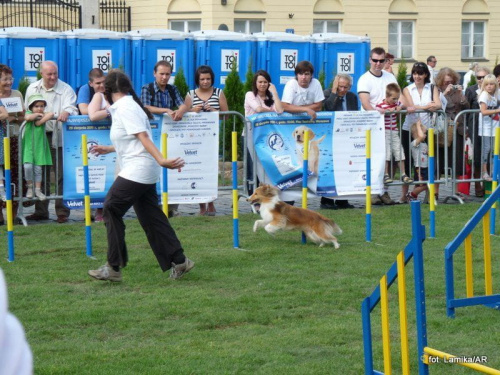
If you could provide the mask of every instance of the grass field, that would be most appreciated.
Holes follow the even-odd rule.
[[[94,260],[85,256],[84,224],[15,226],[16,262],[8,263],[3,256],[0,263],[6,275],[11,310],[24,325],[34,355],[35,374],[364,374],[360,305],[363,299],[370,294],[411,237],[410,208],[406,205],[373,209],[373,243],[365,243],[364,210],[321,211],[336,220],[345,232],[339,237],[340,249],[320,248],[312,244],[302,245],[299,233],[279,233],[273,238],[262,230],[254,234],[251,230],[255,215],[244,215],[240,218],[241,250],[233,249],[231,217],[177,217],[171,220],[188,256],[196,262],[196,267],[180,281],[172,281],[159,268],[140,227],[135,220],[127,220],[127,238],[130,256],[129,266],[123,269],[123,283],[98,282],[87,277],[87,270],[96,268],[105,262],[106,243],[104,225],[93,225]],[[465,205],[439,205],[437,209],[437,238],[424,241],[428,334],[429,347],[459,355],[487,355],[491,367],[500,368],[500,313],[482,306],[457,309],[456,319],[447,319],[445,311],[443,249],[479,207],[473,203]],[[397,315],[397,290],[393,286],[390,292],[393,373],[401,374],[399,348],[399,321]],[[412,373],[416,373],[416,348],[413,297],[412,267],[407,268],[407,274]],[[474,260],[475,290],[479,296],[484,292],[481,234],[480,227],[474,233]],[[372,314],[376,369],[383,371],[380,325],[380,309],[376,308]],[[500,291],[500,238],[492,237],[494,294]],[[431,366],[430,374],[470,374],[471,370],[440,364]],[[463,261],[456,268],[458,296],[465,296]],[[422,217],[428,233],[428,206],[423,205]],[[1,235],[6,245],[5,228]],[[463,260],[463,250],[457,258]]]

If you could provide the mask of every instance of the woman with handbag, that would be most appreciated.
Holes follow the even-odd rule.
[[[417,62],[412,67],[410,79],[411,84],[403,90],[403,94],[408,102],[408,106],[412,106],[417,110],[435,111],[441,109],[441,103],[437,87],[430,83],[430,73],[426,63],[421,62]],[[410,148],[411,139],[410,134],[411,125],[415,123],[419,120],[428,129],[431,125],[431,113],[416,113],[408,114],[402,127],[401,138],[402,145],[406,155],[411,155]],[[407,203],[406,196],[408,192],[408,185],[402,185],[402,196],[399,203]],[[410,159],[408,156],[405,161],[405,168],[409,175],[412,176],[411,169]]]
[[[439,147],[438,151],[440,160],[444,160],[444,154],[447,148],[448,161],[448,165],[457,169],[452,172],[452,178],[462,174],[465,169],[464,158],[464,140],[468,138],[467,129],[464,123],[464,116],[456,117],[458,113],[470,107],[469,103],[463,92],[463,88],[459,83],[460,77],[453,69],[446,67],[440,70],[436,78],[436,84],[440,92],[440,98],[447,116],[449,125],[456,121],[455,144],[451,144],[452,140],[448,139],[447,147],[443,147]],[[440,163],[441,167],[438,173],[444,173],[444,163]],[[456,158],[455,165],[453,165],[453,156],[454,149]],[[438,190],[439,185],[436,185],[436,194]],[[453,133],[447,133],[453,135]]]

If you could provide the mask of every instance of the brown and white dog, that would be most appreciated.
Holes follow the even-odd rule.
[[[298,160],[300,166],[302,166],[303,160],[303,149],[304,145],[305,133],[309,132],[310,137],[309,142],[308,170],[312,172],[317,176],[319,167],[319,159],[320,153],[319,144],[325,139],[326,135],[323,136],[317,140],[313,140],[315,136],[314,132],[307,126],[302,125],[295,128],[292,135],[296,143],[296,153]]]
[[[342,234],[342,231],[338,225],[331,220],[311,210],[292,206],[287,204],[279,199],[279,190],[273,186],[267,185],[260,185],[247,200],[252,204],[260,203],[260,213],[262,220],[255,221],[252,231],[256,232],[259,227],[263,227],[270,235],[280,230],[291,230],[296,229],[304,232],[309,239],[321,247],[325,244],[333,244],[336,249],[339,249],[339,244],[334,234]]]

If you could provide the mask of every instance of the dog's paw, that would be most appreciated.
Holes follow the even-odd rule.
[[[256,232],[258,228],[259,224],[258,225],[258,221],[256,221],[253,226],[253,232]]]
[[[334,248],[337,249],[341,248],[340,247],[340,244],[339,246],[338,242],[335,242],[334,244]]]

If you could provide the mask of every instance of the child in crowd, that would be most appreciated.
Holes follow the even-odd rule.
[[[499,126],[500,120],[500,110],[498,102],[499,90],[499,85],[496,78],[493,74],[489,74],[484,77],[478,100],[480,107],[480,119],[478,133],[482,138],[482,149],[481,153],[482,177],[484,181],[493,181],[488,172],[488,163],[491,151],[495,129]]]
[[[46,196],[41,192],[42,170],[42,166],[52,165],[52,161],[50,147],[45,132],[45,123],[55,115],[51,112],[44,113],[47,103],[41,94],[34,94],[29,97],[28,102],[28,109],[25,116],[25,126],[22,138],[23,162],[25,177],[27,184],[27,191],[26,198],[33,198],[33,180],[35,180],[35,196],[41,200],[45,200]]]
[[[393,181],[390,175],[390,165],[392,155],[400,165],[401,179],[406,185],[414,181],[406,175],[404,162],[405,158],[404,150],[402,149],[397,122],[397,114],[393,113],[402,109],[399,99],[401,94],[401,88],[395,83],[391,83],[386,86],[386,98],[380,103],[375,106],[384,111],[385,117],[385,133],[386,155],[386,159],[384,180],[384,184],[392,183]]]
[[[413,140],[411,144],[411,149],[415,170],[415,180],[422,181],[428,181],[428,144],[425,142],[427,134],[426,135],[427,128],[419,120],[412,125],[410,130]],[[423,191],[427,190],[427,184],[416,184],[412,192],[408,192],[406,197],[408,202],[418,199],[418,195]]]

